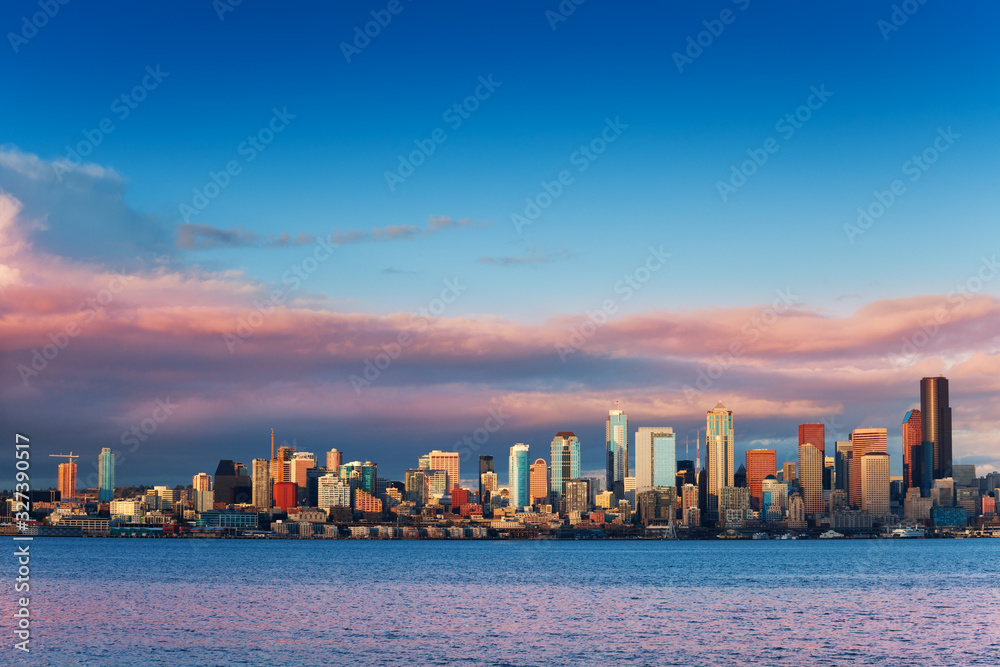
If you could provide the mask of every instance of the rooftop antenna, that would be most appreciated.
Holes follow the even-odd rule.
[[[696,465],[695,474],[697,478],[700,473],[700,428],[696,432],[696,441],[697,439],[696,448],[697,453],[696,458]]]
[[[274,430],[272,427],[271,432],[271,458],[273,461],[274,457]]]

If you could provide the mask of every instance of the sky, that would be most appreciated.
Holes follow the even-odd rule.
[[[543,458],[556,431],[573,430],[583,441],[583,469],[602,475],[606,411],[621,402],[631,426],[673,426],[681,458],[719,399],[734,411],[737,460],[747,448],[775,447],[779,460],[794,460],[798,423],[827,423],[827,450],[857,427],[887,427],[893,474],[901,474],[901,417],[919,403],[919,378],[941,374],[951,378],[955,461],[1000,470],[1000,278],[995,157],[1000,147],[995,26],[1000,8],[984,4],[852,2],[772,6],[756,0],[620,7],[583,2],[419,3],[219,2],[75,3],[8,2],[0,6],[0,87],[0,426],[33,437],[37,486],[55,483],[55,453],[80,453],[80,486],[93,482],[100,447],[115,449],[117,484],[185,483],[221,460],[267,457],[271,438],[319,453],[334,447],[397,480],[430,448],[462,451],[463,477],[473,483],[477,455],[493,454],[503,482],[509,446],[524,441]]]

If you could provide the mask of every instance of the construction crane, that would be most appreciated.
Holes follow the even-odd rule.
[[[72,452],[68,455],[62,454],[48,455],[51,457],[63,458],[67,458],[69,463],[73,463],[75,459],[81,458],[79,455],[74,455]]]

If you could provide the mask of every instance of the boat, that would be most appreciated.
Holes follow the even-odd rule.
[[[771,539],[767,532],[757,532],[752,535],[752,539],[757,540],[766,540]]]
[[[819,539],[833,539],[844,538],[845,535],[834,530],[829,530],[819,535]]]
[[[912,527],[901,527],[893,530],[891,535],[895,538],[920,538],[925,537],[925,532],[922,528]]]

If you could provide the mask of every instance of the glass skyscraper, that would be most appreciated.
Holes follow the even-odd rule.
[[[551,491],[555,497],[562,497],[565,493],[565,482],[580,478],[581,470],[580,464],[581,446],[579,438],[572,432],[557,432],[550,446],[551,476]]]
[[[952,413],[949,402],[949,385],[946,377],[925,377],[920,382],[922,433],[922,446],[924,450],[924,461],[930,460],[932,465],[932,479],[944,479],[952,476]],[[927,470],[923,470],[923,481],[929,488],[931,479]]]
[[[671,427],[639,427],[635,434],[636,492],[653,488],[672,487],[676,485],[676,444],[675,435]]]
[[[718,519],[718,500],[721,487],[734,485],[735,470],[734,465],[734,438],[733,415],[720,401],[715,407],[707,413],[706,449],[707,487],[707,508],[708,518],[712,520]]]
[[[527,444],[518,443],[510,448],[508,486],[511,507],[523,508],[529,504],[529,448]]]
[[[114,499],[114,455],[110,448],[102,448],[99,460],[99,489],[98,498],[99,502],[109,502]]]
[[[616,499],[624,498],[624,480],[629,474],[628,430],[627,415],[621,410],[610,410],[606,423],[606,455],[607,459],[606,478],[606,489],[614,493]]]

